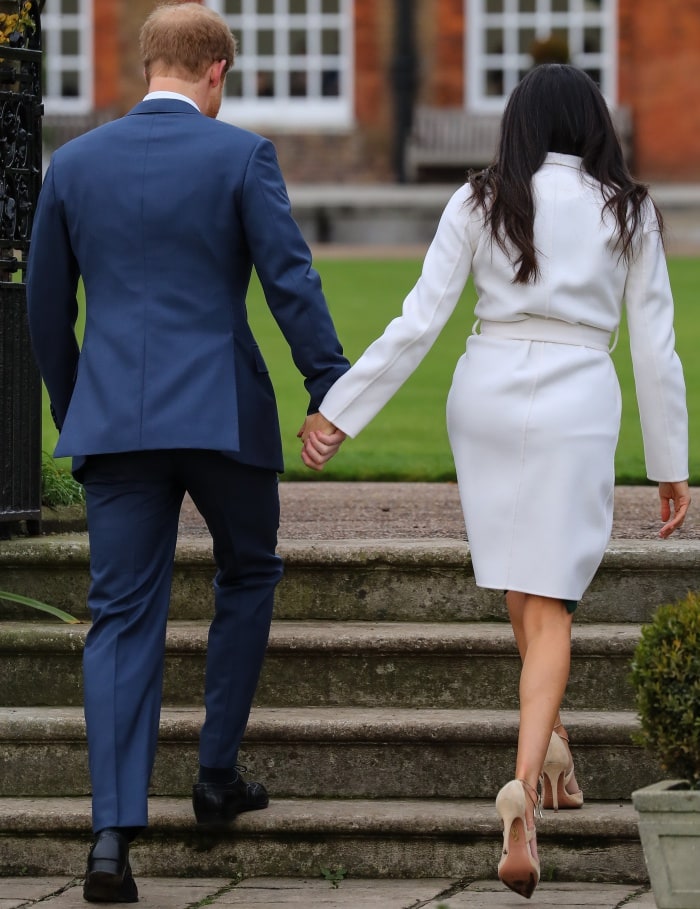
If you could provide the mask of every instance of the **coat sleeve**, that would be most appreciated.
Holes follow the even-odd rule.
[[[324,395],[333,382],[349,368],[349,363],[343,354],[322,289],[320,277],[312,265],[310,251],[292,215],[288,195],[272,143],[263,139],[252,152],[245,175],[242,197],[242,218],[251,256],[269,307],[289,345],[294,362],[305,379],[305,386],[310,396],[309,413],[316,412]]]
[[[29,329],[35,358],[48,392],[54,419],[58,428],[62,427],[72,395],[79,356],[79,348],[75,330],[78,308],[76,295],[79,277],[78,265],[71,247],[61,205],[56,196],[54,167],[50,164],[39,198],[32,229],[27,275],[27,306]]]
[[[433,344],[455,308],[471,270],[475,241],[470,235],[468,191],[463,188],[454,194],[444,210],[434,238],[425,257],[421,276],[404,301],[401,314],[388,325],[381,337],[372,343],[348,372],[337,381],[321,403],[321,411],[324,416],[350,436],[356,436],[384,406],[418,366]]]
[[[684,480],[688,478],[688,421],[684,378],[681,364],[675,350],[674,305],[661,236],[656,219],[647,211],[639,249],[628,271],[625,294],[634,377],[642,430],[645,458],[648,478],[657,482]]]

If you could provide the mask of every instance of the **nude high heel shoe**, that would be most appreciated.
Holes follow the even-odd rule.
[[[542,775],[542,786],[543,808],[556,810],[581,808],[583,804],[583,794],[580,789],[573,793],[569,792],[567,788],[574,775],[574,765],[572,756],[568,746],[568,737],[553,730],[545,759]]]
[[[528,828],[526,821],[526,801],[528,797],[533,801],[536,816],[540,801],[535,790],[525,781],[516,779],[509,782],[499,792],[496,799],[496,809],[503,823],[503,851],[498,866],[498,877],[509,888],[520,895],[529,899],[537,886],[540,876],[540,862],[534,857],[531,845],[535,839],[536,834],[535,827]]]

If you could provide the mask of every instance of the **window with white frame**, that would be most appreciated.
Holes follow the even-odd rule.
[[[352,120],[353,58],[353,31],[352,0],[206,0],[206,4],[224,17],[238,41],[238,54],[234,68],[228,74],[221,117],[239,124],[299,128],[335,128],[351,126]]]
[[[515,86],[533,64],[532,50],[538,42],[551,42],[554,49],[561,48],[567,50],[571,63],[586,71],[599,85],[609,104],[614,105],[616,98],[617,58],[617,17],[616,0],[465,0],[467,19],[466,75],[468,105],[473,110],[500,111]]]
[[[48,0],[41,17],[42,43],[45,52],[44,73],[44,99],[46,114],[81,113],[91,110],[93,98],[93,39],[92,0]]]

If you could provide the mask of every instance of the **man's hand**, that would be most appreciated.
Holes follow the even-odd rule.
[[[659,495],[661,506],[661,519],[664,523],[659,533],[660,537],[667,538],[678,528],[683,524],[691,500],[687,481],[659,483]],[[671,502],[673,502],[673,517],[671,517]]]
[[[331,423],[320,413],[315,413],[307,416],[303,425],[297,434],[303,444],[301,454],[302,461],[311,469],[321,471],[324,467],[326,462],[336,454],[347,435]]]

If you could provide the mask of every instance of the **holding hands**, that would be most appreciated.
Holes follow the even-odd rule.
[[[347,435],[331,423],[319,412],[307,416],[297,435],[302,441],[301,457],[306,466],[314,470],[322,470],[326,462],[336,454]]]

